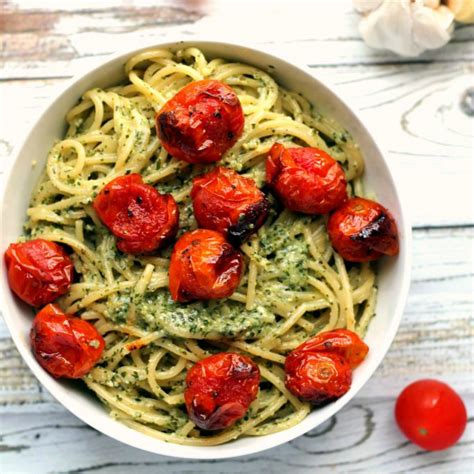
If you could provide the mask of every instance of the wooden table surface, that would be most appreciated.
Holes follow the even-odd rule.
[[[2,0],[1,7],[0,100],[0,171],[4,168],[16,143],[21,139],[52,95],[72,75],[125,47],[155,38],[158,43],[171,35],[189,39],[201,34],[227,40],[237,39],[272,48],[310,66],[317,77],[347,96],[386,147],[391,167],[409,200],[414,232],[413,280],[405,314],[395,342],[380,368],[356,398],[334,418],[312,432],[281,447],[255,455],[224,461],[187,461],[153,455],[120,444],[84,425],[45,393],[18,354],[4,324],[0,319],[0,470],[5,473],[82,472],[116,473],[183,472],[384,472],[474,472],[473,295],[473,268],[474,88],[469,96],[464,95],[473,84],[474,26],[458,26],[451,42],[444,48],[411,60],[367,48],[358,36],[357,17],[349,0],[309,1],[305,4],[260,1],[258,8],[248,0],[215,3],[213,15],[190,11],[183,3],[143,0],[59,0]],[[445,452],[425,452],[404,439],[396,429],[392,415],[395,397],[409,381],[432,376],[452,384],[463,396],[470,414],[469,425],[460,443]]]

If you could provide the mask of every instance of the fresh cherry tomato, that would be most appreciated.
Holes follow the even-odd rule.
[[[65,314],[57,305],[49,304],[38,313],[34,319],[30,336],[33,352],[40,365],[48,372],[55,377],[80,378],[90,371],[100,358],[105,345],[104,339],[92,324],[77,317]]]
[[[20,243],[10,244],[5,254],[5,258],[8,275],[9,284],[13,292],[25,302],[35,307],[42,306],[53,301],[67,292],[71,284],[73,276],[73,265],[71,259],[61,246],[53,242],[42,239],[35,239]]]
[[[152,186],[144,183],[140,175],[136,174],[131,174],[115,178],[103,188],[94,200],[94,208],[100,219],[118,239],[116,247],[123,252],[133,254],[145,253],[153,251],[169,242],[177,233],[179,222],[179,209],[172,195],[162,195]]]
[[[286,149],[282,144],[274,144],[270,150],[266,163],[266,180],[273,191],[287,209],[307,214],[325,214],[335,209],[347,199],[346,184],[344,171],[337,161],[320,149],[307,147]]]
[[[227,236],[228,240],[235,245],[239,245],[262,226],[267,216],[269,208],[269,203],[262,191],[259,190],[253,180],[242,176],[230,169],[222,167],[217,167],[212,171],[194,179],[191,195],[193,201],[194,215],[200,227],[218,231]]]
[[[374,201],[358,197],[354,197],[344,203],[330,216],[327,226],[329,236],[333,247],[345,260],[355,262],[364,262],[374,260],[386,255],[392,256],[397,255],[399,251],[398,232],[395,220],[387,209]]]
[[[302,400],[310,402],[315,405],[321,405],[337,399],[343,395],[349,390],[352,380],[352,371],[350,365],[345,358],[333,352],[307,352],[294,350],[287,357],[285,363],[285,385],[290,392]]]
[[[242,107],[238,98],[232,88],[225,84],[215,80],[202,80],[191,83],[182,89],[171,99],[166,103],[156,116],[156,127],[158,136],[163,146],[172,157],[191,163],[210,163],[220,160],[225,152],[233,146],[242,133],[244,125],[244,117]]]
[[[309,339],[295,349],[295,351],[302,352],[324,352],[337,354],[343,357],[349,364],[352,369],[356,368],[365,358],[369,350],[369,348],[360,338],[357,334],[352,331],[345,329],[337,329],[323,332]]]
[[[173,300],[180,302],[225,298],[231,295],[240,283],[243,263],[241,254],[228,243],[223,235],[216,231],[204,229],[198,229],[182,235],[175,245],[171,258],[169,270],[169,287]]]
[[[258,367],[250,358],[239,354],[226,352],[213,355],[197,362],[187,373],[184,397],[189,417],[199,428],[207,430],[217,430],[227,428],[245,415],[250,405],[255,399],[258,393],[260,374]]]
[[[467,414],[465,406],[459,395],[450,387],[446,384],[436,380],[426,379],[417,381],[407,386],[398,397],[395,408],[395,418],[400,429],[407,438],[424,449],[432,451],[445,449],[455,444],[463,434],[467,423]]]

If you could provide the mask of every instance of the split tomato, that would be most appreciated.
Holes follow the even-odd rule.
[[[307,147],[295,148],[287,148],[277,143],[271,147],[266,163],[266,179],[273,192],[286,208],[292,211],[308,214],[325,214],[335,209],[347,199],[345,174],[339,163],[321,149]]]
[[[5,259],[9,284],[13,292],[24,301],[32,306],[37,307],[50,303],[67,292],[71,284],[73,276],[73,264],[65,249],[56,243],[42,239],[35,239],[24,242],[11,244],[5,253]]]
[[[242,107],[237,96],[231,87],[216,80],[203,80],[193,82],[183,88],[163,106],[156,116],[156,124],[157,134],[163,146],[172,157],[191,163],[210,163],[220,160],[225,152],[233,146],[242,133],[244,125],[244,117]]]
[[[212,230],[198,229],[182,235],[175,245],[171,258],[169,270],[169,286],[171,295],[174,300],[180,302],[225,298],[231,295],[239,285],[242,273],[243,262],[242,255],[229,244],[222,234]]]
[[[188,371],[186,379],[186,388],[184,396],[189,417],[199,428],[207,430],[217,430],[227,428],[243,417],[256,397],[258,392],[260,376],[258,366],[249,358],[243,355],[225,352],[213,355],[199,361]]]
[[[267,216],[269,208],[269,203],[263,192],[259,190],[253,180],[240,175],[231,169],[217,166],[213,171],[194,179],[191,195],[193,201],[194,215],[200,227],[218,231],[227,236],[228,240],[235,245],[239,245],[262,226]]]
[[[179,222],[179,211],[174,198],[170,195],[162,195],[152,186],[144,183],[140,175],[136,173],[116,178],[107,184],[100,192],[94,200],[94,208],[100,219],[118,239],[117,244],[118,249],[125,253],[136,254],[151,252],[168,243],[177,233]]]
[[[393,256],[398,254],[399,250],[398,232],[396,223],[390,212],[383,206],[373,201],[358,197],[354,197],[345,202],[330,216],[327,226],[329,236],[333,247],[345,260],[355,262],[364,262],[374,260],[386,255]]]
[[[90,371],[101,357],[105,344],[104,339],[93,325],[77,317],[65,314],[57,305],[49,304],[38,313],[34,319],[30,336],[33,352],[40,365],[48,372],[55,377],[80,378]]]
[[[285,384],[289,391],[298,397],[315,405],[325,404],[342,396],[349,390],[352,382],[352,370],[364,360],[369,350],[368,346],[352,331],[345,329],[338,329],[320,333],[301,344],[287,356],[285,363]]]
[[[369,348],[355,332],[343,328],[322,332],[306,341],[294,350],[301,352],[325,352],[338,354],[346,359],[352,369],[357,367],[365,358],[369,350]]]

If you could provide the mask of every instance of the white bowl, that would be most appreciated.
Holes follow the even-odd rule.
[[[13,339],[24,360],[43,386],[67,409],[90,426],[107,435],[126,444],[154,453],[182,458],[215,459],[239,456],[263,451],[291,440],[320,425],[348,403],[372,375],[388,350],[397,330],[402,315],[410,281],[410,261],[411,231],[396,185],[380,150],[371,135],[354,112],[333,92],[315,78],[309,70],[262,51],[239,45],[219,42],[195,40],[151,45],[116,55],[102,64],[71,80],[67,86],[50,104],[34,125],[24,141],[16,150],[10,170],[7,174],[2,201],[0,251],[2,255],[10,242],[16,241],[21,232],[32,188],[38,180],[53,142],[65,133],[65,114],[73,107],[84,92],[91,88],[112,86],[124,79],[123,66],[129,57],[151,47],[174,48],[194,45],[207,55],[245,62],[266,70],[285,87],[301,93],[308,99],[345,126],[352,134],[362,149],[366,164],[365,179],[366,187],[377,195],[378,200],[391,210],[398,224],[401,246],[398,258],[385,258],[380,262],[378,277],[379,292],[375,318],[371,323],[365,340],[371,348],[368,357],[355,372],[352,386],[349,392],[335,402],[315,410],[299,424],[282,432],[265,436],[242,438],[217,447],[191,447],[166,443],[133,430],[112,419],[94,395],[67,381],[59,381],[51,377],[38,365],[30,350],[29,335],[32,318],[32,310],[14,297],[8,286],[5,268],[0,271],[0,294],[3,301],[2,309],[4,317]],[[32,160],[38,161],[32,169]]]

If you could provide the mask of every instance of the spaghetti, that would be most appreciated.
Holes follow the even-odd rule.
[[[241,248],[246,260],[246,269],[238,290],[228,299],[182,304],[172,301],[168,291],[168,269],[171,247],[150,256],[124,255],[116,249],[115,239],[96,217],[91,203],[101,188],[117,176],[140,172],[145,182],[174,197],[180,207],[180,233],[196,227],[189,194],[193,177],[209,170],[212,166],[192,165],[170,157],[157,139],[154,123],[155,113],[188,82],[212,77],[231,86],[238,96],[245,114],[245,132],[219,163],[255,180],[259,188],[264,185],[266,154],[276,141],[285,145],[318,147],[342,164],[347,179],[349,195],[361,194],[363,163],[360,151],[346,130],[333,120],[318,114],[304,97],[280,87],[267,73],[248,65],[207,58],[196,48],[174,51],[154,49],[132,57],[125,66],[128,81],[106,90],[90,89],[67,115],[69,127],[65,139],[56,143],[49,154],[46,169],[32,197],[25,228],[27,238],[41,238],[65,244],[73,250],[72,259],[79,279],[58,302],[63,309],[93,323],[107,343],[100,363],[82,379],[109,409],[111,415],[129,426],[164,441],[200,446],[221,444],[237,437],[263,435],[283,430],[300,422],[310,411],[310,405],[297,399],[285,388],[283,366],[286,354],[312,335],[335,328],[349,328],[363,336],[374,311],[376,293],[374,272],[368,263],[346,265],[329,244],[325,216],[304,216],[273,208],[264,226]],[[213,435],[198,429],[187,417],[183,397],[187,368],[208,355],[227,350],[247,354],[258,363],[261,375],[260,391],[245,417],[233,426]]]

